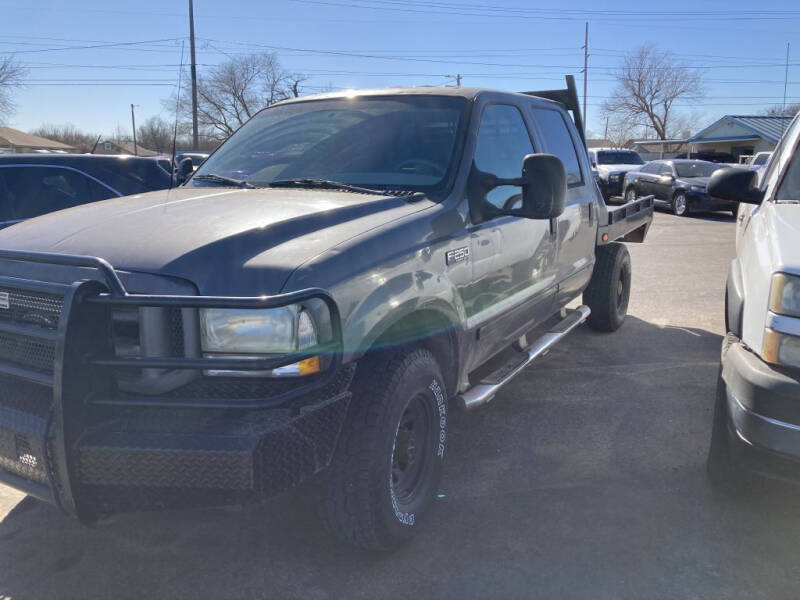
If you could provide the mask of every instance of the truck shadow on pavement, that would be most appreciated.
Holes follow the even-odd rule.
[[[781,584],[792,580],[800,524],[795,490],[771,485],[768,492],[729,499],[712,492],[705,480],[704,461],[709,435],[721,336],[698,328],[660,327],[631,316],[616,334],[598,334],[583,327],[507,386],[489,406],[472,414],[451,411],[448,459],[438,500],[421,535],[392,556],[373,556],[337,545],[322,529],[311,508],[297,493],[284,494],[260,505],[116,515],[90,528],[64,517],[54,508],[26,498],[0,522],[0,598],[225,598],[530,597],[534,588],[538,597],[686,597],[685,590],[722,597],[747,595],[748,591],[780,597]]]

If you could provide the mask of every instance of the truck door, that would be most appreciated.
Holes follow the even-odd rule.
[[[564,213],[556,220],[557,238],[556,277],[558,284],[558,296],[557,303],[561,304],[570,300],[582,291],[591,276],[596,239],[597,219],[597,200],[586,161],[581,161],[578,153],[581,143],[573,127],[568,126],[566,112],[555,108],[532,106],[532,112],[543,150],[561,159],[567,175],[567,200]]]
[[[550,315],[555,291],[553,267],[555,251],[555,235],[549,222],[513,216],[483,217],[482,206],[488,204],[498,208],[510,208],[521,202],[521,186],[502,186],[493,189],[484,196],[471,190],[469,199],[472,224],[470,228],[470,249],[473,270],[472,281],[464,296],[467,309],[467,326],[474,332],[476,343],[471,365],[476,366],[505,346],[534,324]],[[478,126],[477,141],[473,159],[473,177],[478,171],[504,178],[515,178],[521,175],[523,157],[534,152],[529,132],[519,107],[509,104],[488,104],[483,109]]]

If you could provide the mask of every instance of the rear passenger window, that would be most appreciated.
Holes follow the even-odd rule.
[[[640,169],[640,173],[645,173],[654,174],[657,172],[659,167],[657,163],[649,163]]]
[[[529,134],[520,112],[516,107],[508,105],[490,105],[485,108],[479,127],[477,145],[474,157],[474,165],[481,171],[492,174],[500,178],[516,178],[521,177],[523,157],[534,152]],[[493,205],[501,209],[520,208],[522,188],[515,186],[499,186],[487,193],[487,200]]]
[[[561,160],[565,168],[568,185],[581,184],[583,180],[578,157],[574,143],[563,117],[560,112],[548,109],[532,108],[535,119],[543,133],[543,143],[545,152],[555,155]]]
[[[3,214],[4,220],[14,220],[25,219],[67,208],[112,197],[114,193],[79,172],[61,168],[35,167],[20,166],[0,169],[5,195]]]

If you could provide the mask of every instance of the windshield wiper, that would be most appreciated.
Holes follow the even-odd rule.
[[[272,181],[267,185],[270,187],[303,187],[333,189],[340,189],[359,193],[363,193],[385,195],[386,191],[365,188],[341,182],[324,179],[302,178],[290,179]]]
[[[256,187],[246,181],[217,174],[204,174],[195,176],[191,179],[198,181],[205,181],[234,186],[247,189],[251,189]]]

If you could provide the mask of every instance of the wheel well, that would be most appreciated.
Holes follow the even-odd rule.
[[[395,350],[402,347],[410,346],[426,348],[432,353],[441,370],[448,395],[452,395],[456,392],[458,384],[458,345],[453,324],[439,312],[432,310],[419,310],[403,317],[388,328],[371,346],[367,353]]]

